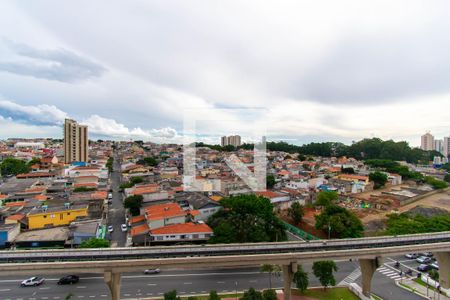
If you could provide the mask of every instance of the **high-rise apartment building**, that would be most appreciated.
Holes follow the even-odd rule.
[[[75,120],[69,119],[65,119],[64,130],[64,159],[65,163],[71,163],[76,161],[83,162],[88,162],[88,130],[87,126],[83,125],[79,125]]]
[[[443,142],[443,154],[445,157],[449,157],[450,155],[450,136],[448,137],[444,137]]]
[[[421,136],[421,149],[426,151],[430,151],[434,150],[435,146],[434,141],[434,136],[429,133],[427,133]]]
[[[443,154],[444,153],[443,148],[444,141],[441,139],[435,139],[434,142],[434,150]]]
[[[231,145],[236,147],[241,146],[241,137],[238,135],[234,135],[230,136],[223,136],[221,139],[221,146],[224,146]]]

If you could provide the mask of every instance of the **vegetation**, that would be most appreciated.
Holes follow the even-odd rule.
[[[301,222],[304,215],[304,207],[299,203],[294,201],[288,210],[288,216],[293,220],[294,224],[298,224]]]
[[[211,290],[209,294],[208,300],[220,300],[220,298],[216,291],[215,290]]]
[[[145,180],[142,177],[138,176],[134,177],[131,177],[129,181],[129,182],[124,183],[119,186],[121,190],[122,189],[123,190],[127,188],[130,188],[139,183],[141,183]]]
[[[134,195],[127,197],[124,202],[124,207],[129,209],[132,216],[138,216],[140,213],[140,208],[142,207],[143,197],[142,195]]]
[[[113,171],[113,164],[114,160],[113,157],[109,157],[107,161],[106,166],[108,169],[109,173],[112,173]]]
[[[273,206],[269,200],[263,197],[259,197],[254,195],[240,195],[238,196],[225,198],[221,200],[221,204],[224,208],[216,213],[208,219],[208,223],[214,231],[214,236],[208,241],[211,243],[234,243],[257,242],[267,242],[284,241],[287,239],[284,226],[280,220],[273,214]]]
[[[423,180],[424,178],[422,174],[418,172],[414,172],[410,171],[408,167],[400,165],[398,162],[386,159],[370,159],[365,161],[365,164],[374,168],[378,168],[386,171],[390,173],[395,173],[401,175],[403,179]]]
[[[278,299],[275,290],[271,289],[267,289],[269,290],[264,290],[262,294],[262,298],[265,300],[276,300]]]
[[[377,189],[384,187],[384,186],[388,180],[388,176],[385,173],[377,171],[369,174],[369,180],[374,182],[374,188]]]
[[[293,277],[293,281],[298,289],[303,293],[307,290],[309,284],[309,280],[308,275],[303,269],[301,265],[298,265],[298,268]]]
[[[261,292],[257,291],[253,288],[251,288],[247,291],[245,291],[243,297],[240,298],[240,300],[263,300],[263,297]]]
[[[336,287],[334,288],[330,288],[326,290],[320,289],[310,289],[301,294],[301,296],[309,297],[307,298],[309,299],[333,300],[339,299],[340,300],[356,300],[360,299],[347,288],[345,287]],[[298,292],[294,290],[292,294],[298,294]]]
[[[21,174],[22,173],[27,173],[31,170],[30,166],[32,165],[26,163],[25,161],[13,158],[5,158],[0,165],[0,174],[4,176]]]
[[[190,296],[186,299],[189,300],[198,300],[198,298],[194,296]]]
[[[267,273],[268,273],[269,277],[269,289],[272,289],[272,275],[280,276],[281,270],[279,266],[277,265],[265,264],[261,266],[260,271],[260,272]]]
[[[110,245],[109,241],[102,239],[95,238],[91,238],[86,240],[85,240],[81,243],[79,247],[82,248],[109,248],[110,246]]]
[[[206,144],[202,142],[197,142],[195,146],[198,148],[199,147],[207,147],[214,150],[220,151],[231,152],[237,150],[235,149],[237,148],[232,145],[222,146],[218,145],[214,145]],[[246,144],[246,146],[241,146],[241,148],[251,147],[248,150],[253,149],[253,144]]]
[[[339,269],[334,261],[318,261],[313,263],[313,272],[316,277],[317,277],[324,288],[325,289],[329,286],[335,286],[336,284],[335,278],[333,272],[335,272]]]
[[[81,187],[77,187],[73,189],[74,194],[75,193],[82,192],[86,192],[95,191],[96,189],[95,187],[91,187],[79,186]]]
[[[448,183],[450,183],[450,174],[446,174],[444,178],[444,181]]]
[[[351,167],[346,168],[342,167],[341,168],[341,173],[346,174],[355,174],[355,170]]]
[[[146,157],[142,159],[137,161],[136,163],[142,165],[153,166],[157,166],[158,164],[156,158],[152,157]]]
[[[275,179],[274,175],[270,174],[266,176],[266,185],[268,189],[274,188],[272,187],[274,186],[276,182],[275,183]]]
[[[322,191],[317,194],[315,205],[320,206],[328,206],[332,204],[337,200],[338,200],[338,193],[333,191]]]
[[[178,296],[177,295],[177,291],[175,290],[174,290],[164,293],[164,300],[180,300],[182,299]]]
[[[406,213],[400,214],[392,214],[388,215],[387,226],[387,234],[394,235],[421,233],[433,232],[448,231],[450,230],[450,215],[444,215],[446,214],[431,216],[433,217],[426,217],[419,215],[412,216]]]
[[[430,185],[435,189],[443,189],[448,187],[448,183],[444,181],[439,180],[431,176],[426,176],[425,178],[425,182]]]
[[[330,205],[325,208],[319,215],[315,216],[316,222],[315,227],[322,230],[326,233],[330,233],[330,237],[341,238],[355,238],[362,237],[364,229],[363,225],[359,218],[352,212],[342,207],[335,205]]]

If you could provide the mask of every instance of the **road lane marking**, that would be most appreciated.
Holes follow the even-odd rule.
[[[10,291],[12,289],[0,289],[0,292]]]
[[[85,289],[87,287],[85,286],[77,286],[78,289]]]
[[[157,284],[153,283],[149,283],[146,285],[151,286],[157,286]]]
[[[187,285],[191,285],[193,283],[191,282],[184,282],[183,284]]]
[[[41,287],[38,289],[42,290],[46,290],[51,288],[49,287]]]
[[[226,282],[222,281],[218,281],[217,283],[220,284],[224,284]]]
[[[249,280],[250,283],[257,283],[257,280]]]

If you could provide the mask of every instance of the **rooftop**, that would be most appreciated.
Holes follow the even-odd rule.
[[[213,231],[207,224],[203,223],[195,223],[189,222],[191,223],[178,224],[170,225],[162,227],[152,230],[150,230],[150,234],[154,235],[167,234],[198,233],[212,233]]]

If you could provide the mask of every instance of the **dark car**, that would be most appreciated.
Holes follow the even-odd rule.
[[[429,265],[425,264],[422,264],[418,266],[417,269],[417,270],[422,272],[426,272],[432,269],[433,268]]]
[[[58,279],[60,280],[56,283],[60,285],[67,284],[73,284],[78,282],[79,281],[79,277],[75,275],[68,275]]]

